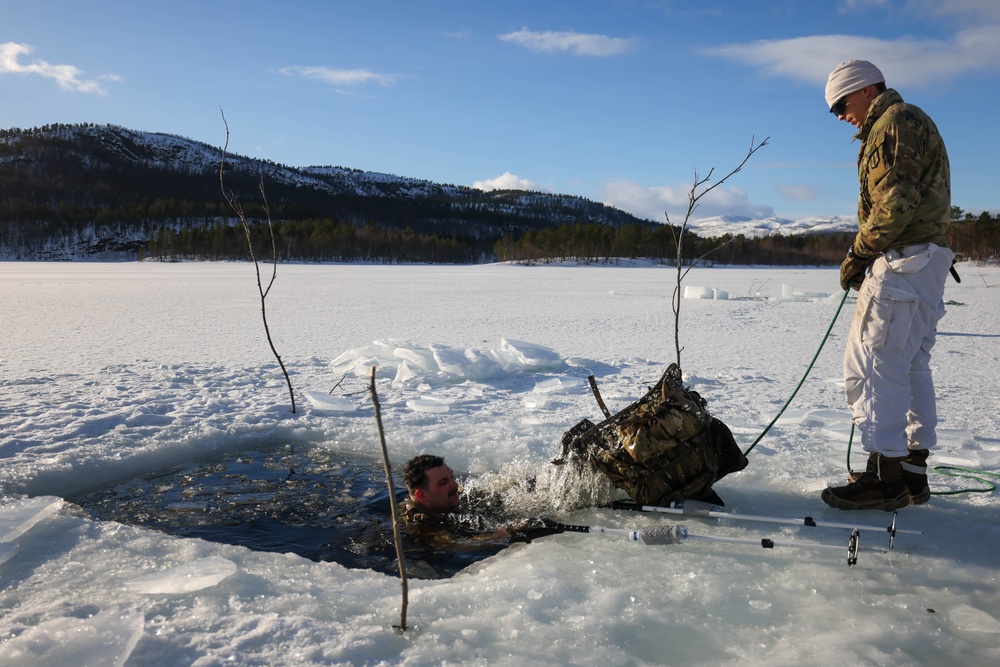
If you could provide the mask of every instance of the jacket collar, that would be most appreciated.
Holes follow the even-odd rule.
[[[865,143],[872,128],[876,122],[886,111],[890,106],[903,102],[901,95],[893,89],[889,88],[873,100],[868,110],[864,121],[854,139],[860,139]]]

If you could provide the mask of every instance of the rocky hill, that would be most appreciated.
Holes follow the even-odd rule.
[[[115,126],[83,124],[0,130],[0,258],[32,260],[73,259],[134,259],[166,250],[177,255],[178,243],[217,243],[237,247],[236,219],[222,198],[219,177],[222,149],[173,135],[137,131]],[[361,234],[369,245],[362,249],[354,238],[351,253],[362,252],[373,243],[441,245],[446,238],[450,247],[434,256],[443,261],[478,261],[488,257],[495,242],[504,235],[517,235],[570,224],[654,228],[657,224],[580,197],[520,191],[491,191],[334,166],[297,168],[232,154],[225,156],[225,187],[245,202],[251,219],[264,220],[265,212],[259,204],[262,185],[270,214],[291,247],[321,232],[331,238]],[[338,257],[336,249],[313,259],[376,259],[362,256]],[[341,248],[331,242],[310,247]],[[407,255],[395,260],[421,259]]]

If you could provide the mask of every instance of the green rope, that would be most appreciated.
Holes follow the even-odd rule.
[[[850,462],[853,439],[854,434],[855,430],[855,426],[852,418],[847,448],[846,457],[846,466],[849,474],[852,470]]]
[[[994,477],[1000,480],[1000,474],[978,469],[943,465],[932,468],[935,472],[948,476],[974,480],[987,486],[984,488],[971,488],[946,491],[931,491],[931,495],[955,495],[965,493],[989,493],[996,490],[996,485],[991,481],[981,476],[987,476]],[[849,294],[849,289],[845,291],[836,312],[817,350],[809,364],[805,373],[791,395],[774,418],[748,448],[743,452],[744,456],[751,452],[780,418],[797,394],[813,367],[829,337]],[[847,471],[851,471],[850,461],[852,445],[855,427],[852,420],[846,456]]]
[[[818,357],[829,337],[849,294],[849,290],[846,289],[835,314],[817,350],[809,364],[805,373],[791,395],[774,418],[763,431],[754,441],[749,448],[743,452],[744,456],[751,452],[782,415],[795,397],[801,387],[811,371]]]
[[[947,491],[932,491],[931,495],[954,495],[964,493],[989,493],[996,490],[996,484],[979,476],[980,475],[990,476],[1000,479],[1000,474],[978,469],[944,465],[933,467],[934,471],[945,476],[956,477],[973,480],[985,484],[986,488],[976,488],[962,489]]]

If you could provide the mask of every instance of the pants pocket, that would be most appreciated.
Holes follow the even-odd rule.
[[[901,352],[909,341],[911,327],[918,308],[918,300],[916,295],[899,289],[884,287],[872,296],[862,329],[862,342],[873,349],[882,349],[889,352]]]

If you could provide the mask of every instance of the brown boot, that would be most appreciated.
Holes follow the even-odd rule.
[[[888,458],[880,454],[875,456],[876,473],[865,472],[860,474],[857,480],[845,486],[825,489],[821,495],[822,500],[832,507],[845,510],[877,509],[887,511],[893,511],[908,505],[909,501],[907,487],[902,478],[902,463],[905,457]]]
[[[910,450],[908,455],[903,459],[901,466],[902,470],[902,478],[908,490],[910,504],[916,505],[923,504],[929,501],[931,494],[928,483],[927,474],[927,461],[929,454],[929,450],[925,449]]]
[[[868,457],[865,471],[860,471],[850,470],[849,473],[848,478],[849,483],[855,483],[865,472],[877,476],[878,454],[874,453],[870,453]]]

